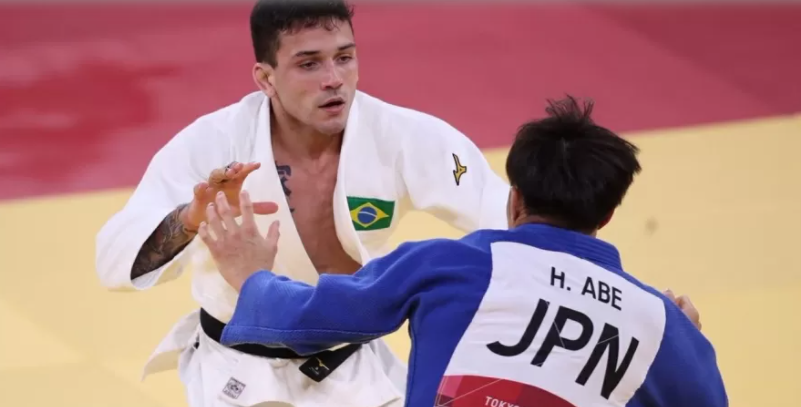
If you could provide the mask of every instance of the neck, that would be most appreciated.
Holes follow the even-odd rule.
[[[311,159],[318,158],[322,155],[329,152],[339,152],[342,143],[343,133],[332,135],[324,134],[308,126],[302,124],[284,112],[280,107],[274,104],[270,114],[271,126],[271,135],[274,144],[280,146],[282,150],[291,155],[298,158],[307,158]]]
[[[525,215],[518,218],[513,222],[512,227],[516,227],[521,226],[527,224],[543,224],[551,226],[568,230],[573,230],[565,226],[565,224],[561,222],[541,216],[535,215]],[[576,232],[586,234],[595,237],[597,234],[597,230],[574,230]]]

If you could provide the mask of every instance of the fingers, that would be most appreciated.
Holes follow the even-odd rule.
[[[276,248],[277,246],[280,235],[280,224],[278,220],[275,220],[270,226],[266,237],[266,241],[269,248],[272,249]]]
[[[221,218],[218,214],[214,204],[210,203],[206,208],[206,222],[209,226],[210,230],[215,236],[215,241],[220,239],[224,236],[225,230]]]
[[[216,240],[211,234],[209,230],[208,224],[206,222],[202,222],[198,229],[198,235],[207,247],[212,254],[216,253]]]
[[[265,245],[262,251],[265,256],[261,266],[269,270],[273,269],[278,248],[278,241],[280,237],[280,222],[277,220],[272,222],[268,230],[264,243]]]
[[[269,202],[259,202],[253,203],[253,213],[260,215],[268,215],[273,214],[277,212],[279,207],[277,203],[267,201]]]
[[[676,297],[672,290],[668,289],[662,293],[671,300],[691,321],[699,329],[701,329],[702,325],[700,321],[700,314],[688,296],[684,295]]]
[[[226,196],[223,192],[218,192],[213,203],[209,203],[206,207],[206,222],[201,223],[198,232],[202,240],[206,243],[210,250],[214,251],[215,247],[223,245],[225,240],[236,242],[240,236],[237,232],[240,228],[235,219],[235,215],[230,205]],[[251,223],[255,226],[251,209],[250,214]]]
[[[228,202],[227,198],[223,192],[218,192],[215,200],[216,202],[216,209],[218,214],[222,220],[223,226],[229,233],[234,231],[238,229],[239,227],[234,218],[235,217],[234,212]]]
[[[241,171],[242,171],[244,164],[235,161],[223,168],[225,171],[225,176],[229,179],[235,178],[237,174]]]
[[[209,177],[208,182],[212,187],[219,187],[235,178],[239,172],[243,170],[244,164],[237,162],[233,162],[228,165],[222,168],[218,168],[212,171]]]
[[[209,178],[209,183],[213,185],[220,185],[232,181],[242,181],[252,172],[260,168],[260,163],[255,162],[245,163],[233,162],[225,167],[213,170]]]
[[[214,188],[218,187],[227,181],[226,173],[226,169],[222,168],[214,169],[210,174],[207,182]]]
[[[698,325],[700,326],[700,313],[691,301],[689,297],[684,295],[677,298],[677,305]]]
[[[242,165],[238,172],[233,176],[232,180],[240,181],[244,181],[244,180],[249,174],[258,169],[259,169],[261,164],[256,162],[251,162],[246,164]]]
[[[196,201],[201,202],[205,200],[206,199],[206,195],[209,188],[209,184],[205,182],[201,182],[196,185],[195,186],[193,192],[194,198]]]
[[[257,226],[255,222],[255,214],[264,215],[275,214],[278,210],[278,204],[274,202],[259,202],[253,203],[247,191],[241,191],[239,197],[240,214],[242,218],[242,226],[252,231],[256,230]]]
[[[686,295],[681,295],[683,296],[678,297],[675,302],[679,307],[683,309],[692,307],[692,304],[689,299]]]
[[[250,233],[255,233],[258,229],[255,221],[254,212],[254,206],[250,199],[248,191],[241,191],[239,201],[240,199],[240,214],[242,218],[242,229]]]

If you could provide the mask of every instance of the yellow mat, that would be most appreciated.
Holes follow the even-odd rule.
[[[642,149],[643,172],[610,226],[600,236],[620,246],[626,269],[650,284],[690,294],[701,311],[705,331],[716,346],[733,407],[799,406],[801,387],[795,383],[801,355],[801,256],[801,116],[644,133],[633,139]],[[150,377],[145,383],[138,382],[143,361],[177,318],[192,309],[188,277],[148,292],[124,294],[107,292],[98,285],[94,272],[94,235],[104,221],[122,205],[130,191],[126,190],[0,203],[0,370],[0,405],[12,407],[89,406],[146,407],[186,405],[178,378],[171,372]],[[459,235],[427,215],[414,214],[405,219],[393,241]],[[388,339],[395,350],[405,358],[409,344],[404,329]],[[486,152],[494,168],[502,174],[505,150]]]

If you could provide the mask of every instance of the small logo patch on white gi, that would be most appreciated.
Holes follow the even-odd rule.
[[[459,186],[461,178],[467,171],[467,166],[462,165],[459,156],[454,153],[452,155],[454,160],[455,168],[453,171],[453,173],[456,185]]]
[[[239,381],[232,377],[228,381],[223,390],[223,393],[227,396],[233,399],[237,399],[241,394],[246,386],[245,384]]]

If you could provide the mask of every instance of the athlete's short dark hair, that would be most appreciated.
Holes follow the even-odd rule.
[[[255,58],[259,62],[264,62],[276,67],[276,54],[280,46],[280,37],[282,33],[291,33],[308,28],[324,27],[330,29],[338,22],[346,22],[352,27],[353,8],[346,2],[341,0],[258,0],[252,10],[250,18],[251,35]]]
[[[591,116],[593,105],[592,101],[579,102],[576,98],[569,96],[563,100],[549,101],[546,109],[547,117],[526,123],[519,128],[506,162],[506,172],[512,186],[519,191],[528,215],[535,215],[550,219],[566,228],[579,231],[591,231],[597,229],[621,203],[636,175],[642,170],[637,158],[638,148],[608,129],[595,124]]]

